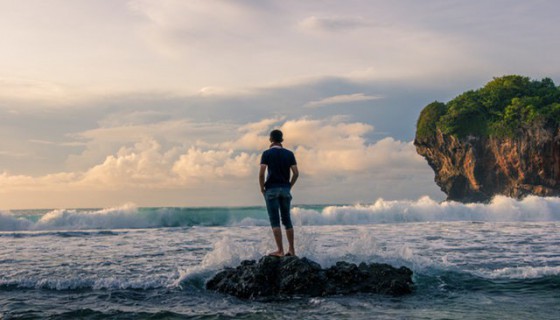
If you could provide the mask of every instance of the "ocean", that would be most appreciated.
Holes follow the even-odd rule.
[[[257,259],[274,249],[265,207],[171,208],[144,208],[127,205],[113,208],[69,210],[22,210],[0,211],[0,319],[371,319],[557,319],[560,312],[560,199],[529,197],[521,201],[499,197],[489,204],[440,203],[425,197],[417,200],[377,201],[371,204],[339,205],[295,205],[293,211],[298,256],[307,257],[327,267],[341,260],[352,262],[380,262],[412,268],[415,285],[413,294],[400,297],[365,294],[313,298],[301,296],[258,300],[244,300],[204,290],[204,282],[224,266],[234,266],[244,259]]]

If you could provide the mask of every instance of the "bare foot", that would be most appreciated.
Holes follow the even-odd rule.
[[[289,252],[284,255],[286,256],[295,256],[295,251],[289,251]]]
[[[284,253],[280,251],[274,251],[276,252],[272,252],[268,254],[268,256],[283,257],[284,255]]]

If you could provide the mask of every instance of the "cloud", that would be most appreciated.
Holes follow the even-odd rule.
[[[336,104],[342,104],[354,102],[367,101],[376,100],[381,98],[377,96],[366,95],[363,93],[356,93],[354,94],[338,95],[307,103],[305,106],[313,108]]]
[[[13,152],[9,151],[0,151],[0,156],[14,158],[24,158],[28,156],[30,155],[26,153]]]
[[[0,12],[0,26],[5,32],[3,49],[0,53],[0,68],[9,82],[0,87],[0,99],[22,103],[32,101],[64,103],[77,97],[120,93],[157,92],[200,94],[205,96],[238,93],[239,89],[301,77],[326,76],[342,76],[355,70],[372,69],[371,78],[407,81],[412,80],[420,84],[438,82],[443,84],[450,79],[472,77],[487,79],[505,72],[523,72],[533,76],[557,76],[560,66],[555,55],[547,54],[558,50],[554,32],[558,27],[558,19],[553,15],[559,5],[551,1],[540,2],[538,6],[515,0],[505,6],[499,2],[477,1],[446,3],[439,1],[404,1],[390,2],[368,1],[304,1],[142,0],[124,1],[74,1],[62,7],[15,2],[5,5]]]
[[[243,152],[237,153],[232,150],[225,151],[215,150],[202,151],[196,148],[190,148],[187,153],[181,156],[174,164],[172,170],[184,180],[188,181],[195,177],[197,181],[204,180],[213,180],[217,178],[246,178],[254,174],[255,169],[258,165],[257,154],[250,154]]]
[[[82,186],[86,186],[91,188],[114,189],[118,189],[123,187],[134,188],[145,188],[152,189],[166,186],[170,187],[174,186],[173,179],[170,179],[170,167],[173,163],[173,159],[178,154],[175,148],[165,151],[161,150],[160,144],[154,140],[144,140],[129,148],[125,147],[121,148],[117,154],[107,156],[103,163],[97,165],[88,170],[84,174],[77,183]]]
[[[149,112],[145,113],[134,112],[132,117],[129,113],[117,114],[111,114],[106,118],[100,121],[101,127],[72,134],[70,135],[79,142],[85,144],[85,148],[81,153],[69,155],[66,163],[75,168],[82,168],[93,165],[106,158],[107,154],[112,154],[120,150],[125,146],[131,146],[138,142],[154,140],[167,147],[181,147],[195,145],[215,144],[223,141],[226,133],[235,129],[234,125],[217,122],[198,122],[188,119],[177,119],[167,120],[171,115],[162,114],[158,117]]]
[[[335,118],[322,120],[304,119],[286,121],[280,128],[285,132],[286,145],[293,147],[303,172],[311,176],[318,178],[324,177],[328,179],[343,176],[348,178],[356,174],[367,176],[383,175],[387,178],[391,175],[410,174],[417,171],[425,170],[425,161],[416,154],[413,143],[398,141],[389,137],[373,143],[367,143],[365,135],[373,131],[373,126],[358,122],[347,123]]]
[[[42,176],[36,177],[25,175],[14,175],[4,171],[0,176],[0,184],[4,187],[0,189],[0,193],[10,194],[10,192],[23,190],[25,191],[61,189],[67,190],[75,185],[73,184],[82,178],[82,173],[64,172],[49,174]]]
[[[254,152],[265,149],[268,145],[268,135],[271,130],[279,125],[284,119],[282,116],[278,118],[268,118],[255,122],[244,125],[238,128],[238,132],[241,136],[236,139],[219,144],[219,148],[234,148],[240,150],[246,150]]]
[[[221,96],[239,96],[255,94],[258,93],[254,90],[245,88],[237,88],[215,87],[204,87],[199,90],[199,94],[204,97]]]
[[[348,31],[360,28],[369,27],[374,26],[371,22],[361,17],[355,17],[351,16],[345,17],[338,17],[334,16],[328,17],[324,17],[310,16],[300,21],[299,26],[304,29],[313,31],[334,32]]]
[[[128,137],[139,141],[130,146],[122,146],[117,152],[107,155],[102,161],[82,171],[63,172],[34,177],[25,175],[12,175],[6,172],[0,175],[1,192],[10,195],[23,191],[47,194],[54,191],[70,194],[94,192],[112,192],[113,197],[121,196],[121,202],[132,201],[127,195],[134,190],[138,194],[163,194],[183,190],[191,190],[186,199],[209,199],[220,202],[228,199],[211,198],[211,194],[221,194],[232,188],[236,188],[236,203],[245,204],[253,198],[252,188],[255,184],[261,152],[267,147],[268,133],[272,128],[279,128],[285,132],[285,146],[295,151],[302,175],[301,186],[303,196],[311,202],[324,202],[336,195],[341,199],[353,199],[351,192],[340,193],[340,187],[357,188],[360,196],[377,184],[380,188],[388,181],[409,181],[419,179],[423,181],[431,172],[424,161],[416,153],[412,143],[387,138],[374,142],[367,141],[366,135],[373,131],[373,126],[364,123],[348,121],[346,117],[331,117],[322,119],[300,118],[296,119],[269,118],[239,126],[234,140],[224,140],[218,143],[161,143],[156,136],[136,135]],[[183,198],[172,198],[176,202]],[[406,194],[409,190],[399,190]]]
[[[0,101],[5,101],[13,103],[35,103],[39,102],[43,104],[53,105],[54,104],[62,104],[66,105],[80,101],[82,100],[78,98],[79,92],[74,88],[50,81],[41,80],[37,80],[29,78],[0,77]]]
[[[161,52],[176,57],[178,52],[191,53],[204,46],[223,46],[220,42],[226,40],[244,43],[254,37],[255,33],[252,28],[261,23],[265,26],[259,14],[267,11],[260,10],[261,7],[248,4],[247,1],[197,0],[185,1],[173,0],[150,1],[146,0],[130,0],[129,7],[132,11],[148,20],[147,31],[148,40]]]

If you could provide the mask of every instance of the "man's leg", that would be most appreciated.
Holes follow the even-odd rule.
[[[280,225],[279,208],[279,199],[278,194],[273,191],[275,190],[270,190],[265,192],[264,196],[265,196],[266,205],[270,221],[275,242],[277,246],[277,251],[269,253],[269,255],[278,256],[283,256],[284,254],[282,237]]]
[[[291,229],[286,229],[286,233],[289,246],[288,252],[293,256],[295,256],[294,239],[294,232],[293,228],[289,228]]]
[[[278,250],[277,251],[270,254],[270,255],[274,255],[283,256],[284,254],[283,243],[281,229],[280,227],[275,227],[273,228],[272,229],[273,233],[275,242],[277,246]]]
[[[288,253],[295,256],[294,237],[294,232],[290,214],[291,199],[292,199],[289,189],[283,191],[283,193],[279,200],[279,207],[281,215],[282,224],[283,224],[286,230],[286,234],[289,246]]]

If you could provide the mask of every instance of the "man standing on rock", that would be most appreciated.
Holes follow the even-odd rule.
[[[270,253],[269,255],[281,257],[284,256],[283,242],[280,224],[280,219],[285,228],[289,246],[286,256],[295,256],[294,241],[294,233],[290,215],[291,195],[291,189],[298,179],[299,174],[295,157],[292,151],[283,148],[282,144],[283,140],[283,133],[279,130],[274,130],[270,132],[270,139],[271,144],[269,149],[263,152],[260,165],[259,178],[260,189],[264,196],[269,217],[274,237],[277,247],[277,251]],[[267,177],[265,183],[265,171],[267,171]],[[290,180],[290,171],[292,174]]]

